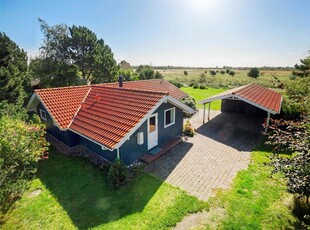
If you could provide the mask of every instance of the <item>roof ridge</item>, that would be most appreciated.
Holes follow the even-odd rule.
[[[47,91],[56,90],[69,89],[78,88],[91,87],[91,85],[77,85],[75,86],[56,87],[50,88],[38,89],[33,90],[36,92]]]
[[[90,87],[104,88],[112,90],[118,90],[131,91],[136,92],[153,93],[165,95],[169,95],[169,92],[167,91],[158,91],[142,89],[135,89],[120,87],[110,87],[103,85],[93,85]]]

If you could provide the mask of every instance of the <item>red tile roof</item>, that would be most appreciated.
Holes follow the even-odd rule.
[[[123,88],[134,89],[139,89],[155,91],[168,92],[173,97],[177,99],[180,99],[188,96],[187,94],[168,81],[163,79],[153,79],[149,80],[145,80],[133,81],[123,82]],[[102,85],[113,87],[118,87],[118,83],[117,82],[115,83],[110,83],[104,84]]]
[[[74,115],[77,111],[82,102],[85,98],[87,94],[90,89],[90,86],[75,86],[71,87],[67,87],[57,88],[45,89],[35,90],[35,93],[38,95],[53,118],[57,123],[61,129],[66,129],[69,125],[72,120]]]
[[[279,113],[281,109],[282,99],[282,95],[270,89],[264,87],[257,84],[252,84],[244,86],[238,88],[232,89],[224,92],[205,99],[199,102],[202,103],[207,103],[212,101],[226,98],[233,97],[233,96],[244,100],[249,103],[261,108],[272,113]]]
[[[82,106],[70,126],[70,129],[90,138],[95,141],[109,148],[112,148],[125,137],[126,134],[136,126],[139,122],[167,93],[137,90],[99,86],[92,86],[91,90]]]
[[[122,88],[118,88],[118,83],[109,83],[103,84],[66,87],[35,90],[35,92],[56,123],[63,130],[68,129],[81,134],[111,149],[124,138],[128,132],[134,128],[139,122],[164,96],[170,94],[176,99],[188,96],[166,80],[156,79],[154,80],[149,80],[129,82],[124,82]]]

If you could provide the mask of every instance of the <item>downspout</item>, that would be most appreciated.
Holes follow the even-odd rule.
[[[206,104],[204,102],[203,107],[203,124],[205,124],[205,106]]]
[[[120,155],[119,148],[117,148],[117,155],[116,159],[119,160],[120,160]]]

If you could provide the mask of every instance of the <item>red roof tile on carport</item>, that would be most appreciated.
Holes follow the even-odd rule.
[[[201,104],[203,104],[216,100],[235,97],[236,98],[244,101],[257,107],[272,113],[275,114],[280,112],[281,108],[282,100],[282,96],[280,93],[276,92],[275,91],[264,87],[257,84],[251,84],[249,85],[248,85],[237,88],[230,90],[224,92],[205,99],[200,101]]]

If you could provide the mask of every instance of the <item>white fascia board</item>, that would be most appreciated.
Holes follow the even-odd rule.
[[[70,128],[69,130],[79,135],[92,142],[100,146],[103,150],[106,149],[112,151],[114,150],[112,149],[107,147],[86,136]]]
[[[149,117],[158,109],[160,105],[166,101],[168,96],[164,96],[154,107],[150,110],[149,111],[131,130],[122,138],[120,142],[116,144],[113,148],[115,149],[119,148],[124,144],[127,139],[131,137],[134,133]]]
[[[35,93],[33,93],[30,100],[29,101],[26,107],[26,110],[31,111],[35,109],[33,108],[31,108],[31,107],[34,102],[36,98],[37,100],[37,94]]]
[[[167,97],[167,101],[177,107],[181,109],[185,112],[191,114],[195,113],[196,111],[191,108],[178,100],[173,97],[172,97],[168,95]]]

